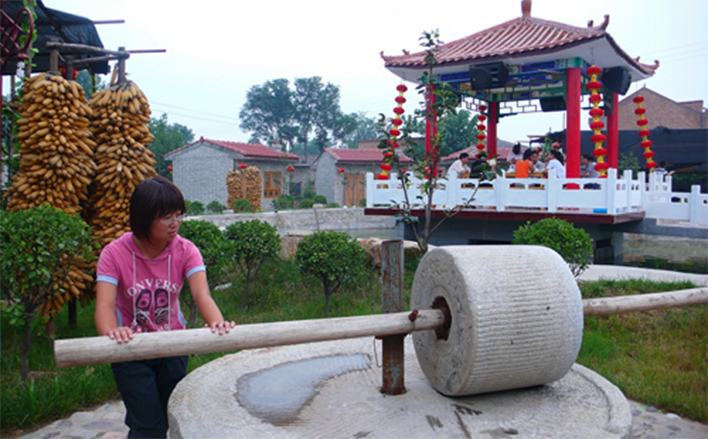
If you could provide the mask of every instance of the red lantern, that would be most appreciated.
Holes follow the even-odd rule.
[[[171,173],[173,168],[172,167],[170,164],[167,168],[167,170]]]
[[[408,90],[406,86],[403,84],[399,84],[396,89],[400,92],[403,93],[407,91]]]
[[[243,163],[240,163],[239,166],[240,170],[241,168],[242,170],[247,168],[247,164]]]
[[[345,172],[345,168],[341,167],[339,169],[338,167],[338,171],[341,175],[342,174]]]
[[[391,165],[386,163],[382,163],[380,166],[383,171],[389,171],[393,168],[392,167]]]
[[[293,166],[289,166],[285,169],[290,173],[293,173],[295,169]]]
[[[381,173],[382,174],[378,174],[377,177],[378,180],[388,180],[389,178],[389,176],[385,174]]]

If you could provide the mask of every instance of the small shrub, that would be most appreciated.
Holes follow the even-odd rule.
[[[294,198],[290,195],[282,195],[276,199],[272,201],[272,207],[277,210],[281,210],[292,209],[294,205]]]
[[[330,231],[320,231],[305,237],[298,246],[295,258],[301,272],[318,278],[322,283],[325,296],[325,303],[324,316],[327,317],[330,297],[340,289],[340,287],[355,277],[364,266],[364,260],[365,252],[355,239],[342,232]]]
[[[359,200],[359,206],[365,208],[366,206],[366,198],[364,198]]]
[[[314,203],[315,203],[313,199],[306,198],[302,200],[301,200],[299,204],[299,208],[302,209],[308,209],[313,207]]]
[[[554,250],[563,258],[576,278],[586,269],[591,261],[593,253],[593,243],[589,235],[582,229],[575,228],[572,224],[564,220],[555,218],[548,218],[532,224],[528,222],[515,231],[513,244],[545,246]]]
[[[269,259],[276,258],[280,251],[281,242],[276,228],[266,222],[258,220],[233,223],[227,227],[225,233],[227,238],[234,243],[234,258],[238,269],[245,278],[244,289],[242,293],[240,305],[241,310],[245,310],[245,302],[249,287],[252,282],[257,276],[264,262]]]
[[[316,195],[316,192],[314,188],[312,187],[307,187],[303,190],[302,197],[303,195],[303,199],[314,199]]]
[[[313,199],[315,203],[317,203],[325,205],[327,204],[327,200],[325,196],[323,195],[316,195]]]
[[[235,213],[251,213],[254,211],[253,206],[249,200],[241,198],[234,201],[232,207],[232,208]]]
[[[185,200],[186,208],[187,206],[187,211],[186,213],[191,216],[193,216],[202,215],[205,211],[204,204],[198,201],[191,201]]]
[[[337,202],[333,202],[325,205],[325,208],[338,208],[340,207]]]
[[[224,205],[215,200],[214,200],[207,205],[207,210],[211,213],[222,213],[227,208]]]
[[[207,270],[207,279],[210,290],[223,283],[226,278],[225,268],[232,259],[235,253],[235,246],[215,224],[207,221],[200,221],[190,220],[184,222],[180,225],[179,234],[194,243],[200,251]],[[190,293],[181,295],[182,300],[191,312],[187,327],[192,328],[196,327],[197,313],[197,307]],[[189,284],[185,283],[186,290],[190,289]]]

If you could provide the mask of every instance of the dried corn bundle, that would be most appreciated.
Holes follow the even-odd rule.
[[[69,271],[65,282],[60,285],[55,283],[55,291],[53,295],[46,299],[38,309],[39,314],[45,316],[54,317],[56,313],[60,311],[65,303],[69,302],[72,298],[79,298],[84,305],[89,302],[95,295],[90,293],[91,289],[87,286],[92,286],[94,282],[93,278],[89,273],[95,272],[95,263],[89,264],[80,261],[78,265]],[[71,257],[65,254],[65,258]]]
[[[103,247],[129,230],[129,205],[130,197],[136,185],[145,179],[156,176],[154,154],[147,148],[154,138],[150,133],[148,127],[151,112],[147,98],[131,80],[94,93],[90,105],[94,111],[91,121],[91,130],[98,146],[94,157],[98,171],[93,185],[91,189],[89,225],[93,226],[93,232],[97,242]]]
[[[87,189],[96,171],[96,166],[92,158],[95,146],[89,127],[89,118],[92,113],[82,88],[75,82],[66,80],[60,76],[49,73],[34,76],[25,83],[20,108],[21,119],[17,121],[19,126],[17,138],[20,143],[20,168],[5,196],[9,199],[8,210],[18,210],[38,206],[46,202],[52,206],[72,214],[81,212],[81,205],[87,201]]]
[[[231,170],[227,175],[228,208],[231,208],[235,200],[244,198],[248,200],[253,207],[254,211],[261,211],[261,205],[262,182],[260,172],[257,167],[251,166],[244,170]]]

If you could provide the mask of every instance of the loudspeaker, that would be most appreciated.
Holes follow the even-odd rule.
[[[543,112],[562,111],[566,110],[566,102],[564,96],[557,96],[553,97],[549,97],[539,98],[541,106]]]
[[[613,67],[615,68],[604,69],[601,79],[602,84],[609,90],[618,93],[622,95],[626,94],[631,84],[631,75],[628,71],[621,67]]]
[[[472,90],[481,90],[500,87],[504,87],[508,78],[508,68],[501,62],[495,62],[497,63],[492,63],[475,66],[470,67],[470,82]]]

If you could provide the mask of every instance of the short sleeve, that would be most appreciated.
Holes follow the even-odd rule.
[[[117,286],[118,284],[119,274],[114,252],[114,246],[110,245],[102,249],[97,265],[97,281],[107,282]]]
[[[185,249],[184,278],[188,278],[195,273],[202,271],[207,271],[203,261],[203,258],[198,248],[190,241],[185,239]]]

